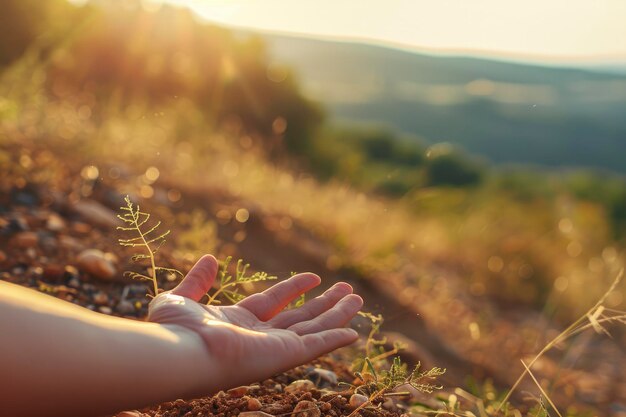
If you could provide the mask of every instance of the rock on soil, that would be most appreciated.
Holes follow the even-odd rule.
[[[315,385],[312,381],[308,380],[296,380],[286,387],[284,390],[287,393],[291,393],[291,394],[304,391],[308,391],[316,387],[315,386]]]
[[[300,401],[293,410],[292,417],[321,417],[321,412],[314,401]]]
[[[262,408],[262,404],[261,403],[258,399],[254,398],[249,398],[248,400],[247,407],[249,411],[257,411],[261,409]]]
[[[48,217],[46,222],[46,226],[48,230],[55,232],[60,232],[66,229],[66,223],[63,219],[62,217],[55,213],[51,213]]]
[[[115,229],[116,226],[120,226],[121,222],[117,217],[114,211],[94,200],[84,199],[72,204],[71,209],[91,224],[94,224],[109,229]]]
[[[355,409],[368,401],[368,397],[360,394],[353,394],[350,398],[349,403],[351,407]]]
[[[248,393],[249,391],[249,387],[247,386],[242,386],[227,390],[227,394],[233,397],[237,398],[242,397]]]
[[[12,242],[16,247],[23,249],[36,247],[38,243],[39,239],[38,240],[38,235],[34,232],[24,231],[26,232],[21,232],[17,234],[13,237]]]
[[[338,378],[336,374],[332,371],[321,368],[310,368],[307,373],[307,378],[314,382],[317,387],[322,388],[327,387],[336,386],[338,382]]]
[[[98,278],[109,280],[115,276],[117,271],[115,267],[102,251],[95,249],[87,249],[79,254],[77,259],[78,267],[82,271],[90,274]]]

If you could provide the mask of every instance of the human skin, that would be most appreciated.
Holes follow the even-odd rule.
[[[347,283],[339,283],[297,309],[282,311],[290,302],[319,284],[321,278],[311,273],[299,274],[233,306],[206,306],[197,302],[212,286],[219,266],[213,256],[204,255],[175,289],[158,295],[151,303],[147,322],[103,315],[14,284],[0,282],[0,402],[4,414],[14,416],[73,416],[102,415],[176,399],[198,397],[236,386],[261,380],[311,360],[357,339],[355,330],[343,328],[362,306],[362,301]]]

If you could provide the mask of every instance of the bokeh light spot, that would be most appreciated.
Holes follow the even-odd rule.
[[[160,174],[159,170],[156,167],[152,166],[146,169],[145,176],[146,178],[149,183],[153,183],[154,182],[159,178]]]
[[[149,185],[144,185],[140,187],[139,194],[140,192],[141,197],[146,198],[151,198],[154,194],[154,188]]]
[[[561,232],[565,234],[571,233],[573,230],[573,224],[571,220],[567,218],[564,218],[559,221],[558,227]]]
[[[95,180],[98,178],[99,174],[99,170],[96,166],[90,165],[89,166],[85,166],[81,171],[81,175],[84,179],[89,180]]]
[[[287,128],[287,122],[285,118],[281,117],[276,117],[278,118],[275,118],[272,124],[272,130],[274,134],[279,135],[284,134]]]
[[[238,222],[243,223],[247,222],[249,218],[250,215],[248,210],[244,208],[241,208],[236,211],[235,218]]]
[[[167,197],[170,202],[178,202],[181,198],[181,192],[176,189],[169,189],[167,193]]]
[[[469,327],[470,335],[473,341],[474,339],[475,341],[480,339],[480,330],[479,325],[475,322],[471,322],[468,327]]]
[[[569,283],[569,279],[563,276],[560,276],[555,280],[553,285],[556,290],[560,292],[564,292],[568,287]]]
[[[502,258],[498,256],[491,256],[488,260],[487,265],[488,269],[492,272],[496,273],[501,272],[504,266],[504,262]]]
[[[571,241],[567,246],[566,250],[569,256],[571,257],[575,257],[579,256],[582,252],[582,245],[577,241]]]

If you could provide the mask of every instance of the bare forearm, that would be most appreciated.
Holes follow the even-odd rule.
[[[178,326],[166,326],[105,316],[7,283],[0,283],[0,380],[3,386],[0,392],[0,401],[11,415],[96,415],[134,408],[177,398],[189,398],[211,391],[211,360],[201,339],[195,333]]]

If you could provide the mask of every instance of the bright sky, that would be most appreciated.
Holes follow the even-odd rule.
[[[208,20],[230,25],[276,31],[393,43],[414,47],[466,53],[473,52],[516,56],[522,58],[548,58],[553,59],[626,61],[626,0],[162,0],[172,3],[187,5]]]

